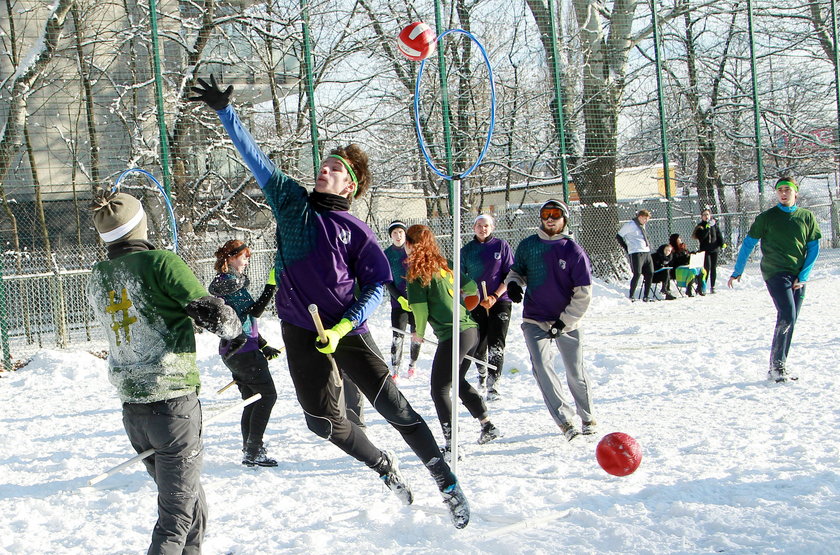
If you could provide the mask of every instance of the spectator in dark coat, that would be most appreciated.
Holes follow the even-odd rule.
[[[652,279],[652,283],[662,283],[662,290],[665,294],[665,300],[673,300],[677,298],[671,293],[670,288],[671,281],[674,277],[673,256],[673,249],[670,244],[665,244],[660,246],[652,256],[654,271]]]
[[[701,220],[694,229],[692,237],[699,241],[699,251],[705,251],[704,265],[710,286],[710,293],[715,293],[716,273],[716,269],[718,260],[719,250],[725,247],[723,235],[715,219],[711,217],[711,212],[708,208],[701,211]]]

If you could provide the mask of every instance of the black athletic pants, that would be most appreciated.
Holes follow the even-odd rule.
[[[495,381],[498,379],[503,369],[506,340],[512,307],[512,303],[508,301],[498,301],[490,308],[489,313],[485,308],[480,306],[471,312],[471,316],[477,323],[479,327],[479,341],[476,347],[474,356],[479,359],[485,360],[497,369],[488,371]],[[479,373],[483,373],[483,367],[479,366]]]
[[[393,328],[404,330],[408,327],[409,332],[415,332],[415,324],[413,314],[405,311],[398,307],[392,307],[391,312],[391,324]],[[397,371],[400,369],[403,352],[403,347],[405,338],[405,334],[394,331],[392,332],[391,355],[391,363],[393,371]],[[421,344],[410,340],[410,361],[409,366],[414,366],[419,357]]]
[[[267,360],[261,351],[257,350],[244,353],[238,353],[224,360],[226,365],[231,371],[233,378],[236,382],[243,400],[249,398],[258,393],[263,396],[256,402],[244,407],[241,418],[241,429],[243,440],[243,449],[263,447],[263,436],[269,420],[272,410],[277,398],[276,388],[269,370]]]
[[[343,383],[337,383],[328,357],[315,349],[316,332],[301,328],[283,321],[282,329],[290,373],[299,403],[303,409],[309,430],[327,439],[353,457],[371,467],[380,461],[381,452],[367,437],[360,427],[346,417]],[[339,368],[350,378],[378,412],[398,431],[409,446],[425,464],[441,454],[430,429],[424,420],[410,405],[389,376],[388,366],[369,333],[349,335],[341,339],[335,352],[332,356]]]
[[[651,284],[651,280],[653,272],[653,264],[650,252],[629,253],[629,258],[632,275],[630,285],[629,298],[633,300],[639,279],[643,276],[643,299],[648,298]]]
[[[444,425],[451,425],[452,406],[451,402],[452,368],[452,339],[439,342],[434,358],[431,374],[431,395],[436,408],[439,421],[446,434]],[[481,396],[465,378],[471,362],[464,356],[473,353],[478,342],[478,328],[470,328],[460,333],[459,344],[460,365],[459,372],[459,397],[461,401],[473,417],[480,420],[487,417],[487,408]]]
[[[716,272],[718,261],[719,252],[717,251],[710,252],[705,251],[704,266],[707,272],[707,279],[712,289],[715,287],[716,279]]]

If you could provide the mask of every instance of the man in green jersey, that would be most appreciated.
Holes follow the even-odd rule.
[[[779,383],[798,379],[785,367],[794,328],[805,293],[805,285],[819,253],[820,230],[813,212],[795,205],[799,187],[792,177],[783,177],[774,185],[778,202],[776,206],[759,214],[753,223],[740,249],[733,272],[728,281],[728,287],[732,288],[735,281],[739,281],[749,257],[757,244],[761,243],[762,260],[760,266],[763,278],[777,310],[777,318],[772,341],[768,379]]]
[[[109,379],[116,387],[122,403],[124,427],[133,446],[138,453],[154,448],[154,453],[142,461],[158,486],[158,519],[153,531],[149,554],[200,554],[207,517],[205,495],[199,480],[203,454],[201,410],[197,395],[200,387],[193,322],[232,342],[235,353],[247,340],[235,312],[220,299],[211,297],[182,259],[173,252],[155,249],[147,240],[147,218],[140,202],[130,194],[103,192],[95,197],[92,207],[95,228],[106,245],[108,259],[94,265],[88,286],[88,300],[109,341]]]

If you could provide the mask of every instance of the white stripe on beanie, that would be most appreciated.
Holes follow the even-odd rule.
[[[128,233],[141,222],[145,214],[142,206],[138,206],[138,211],[130,220],[114,229],[106,232],[98,232],[103,241],[107,243],[115,241]]]

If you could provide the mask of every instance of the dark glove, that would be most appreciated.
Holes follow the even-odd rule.
[[[276,349],[267,345],[263,347],[262,346],[261,351],[267,360],[272,360],[276,358],[281,354],[281,350]]]
[[[555,322],[554,321],[548,331],[548,333],[551,338],[555,338],[562,334],[565,325],[559,317]]]
[[[228,341],[226,346],[228,350],[226,354],[225,353],[225,358],[229,358],[235,354],[244,347],[249,337],[245,334],[241,334]]]
[[[230,97],[234,88],[230,84],[224,92],[218,86],[213,75],[210,74],[210,84],[198,77],[198,82],[202,87],[192,87],[191,90],[198,94],[187,99],[193,101],[200,101],[205,103],[214,110],[222,110],[228,106],[230,102]]]
[[[520,285],[516,281],[511,281],[507,286],[507,293],[512,302],[517,303],[521,303],[523,299],[523,291]]]

